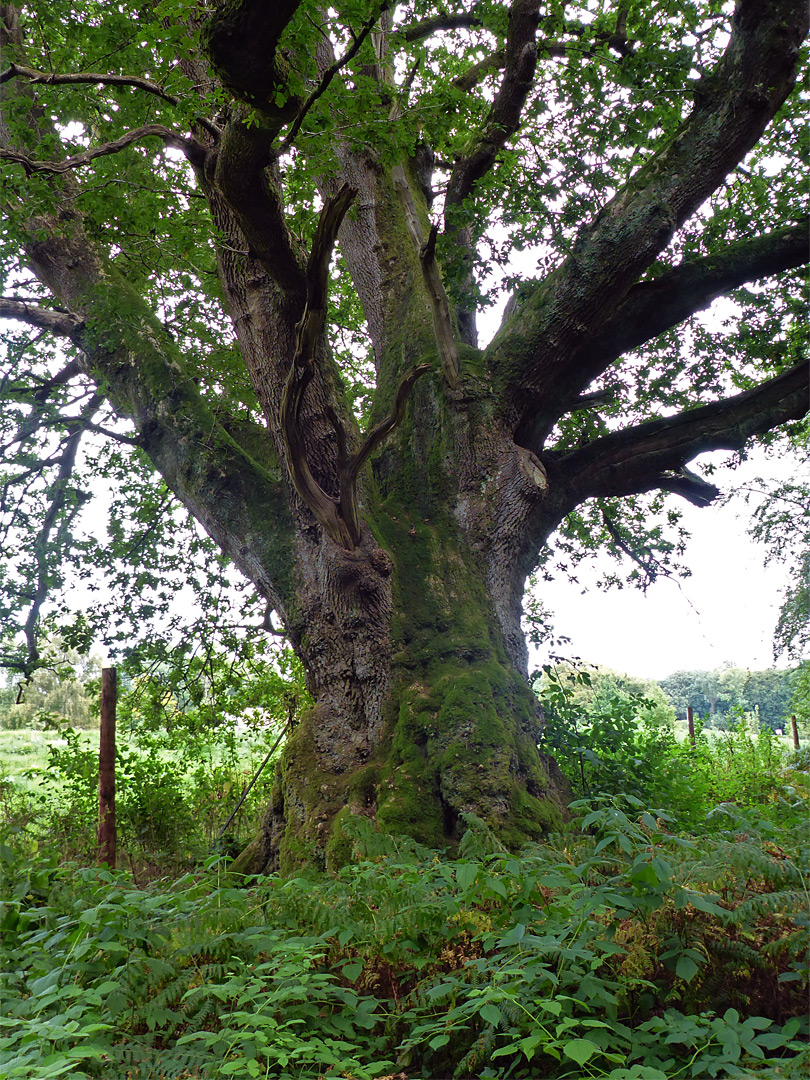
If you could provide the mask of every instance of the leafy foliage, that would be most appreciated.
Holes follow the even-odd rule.
[[[807,1053],[801,1035],[806,976],[800,961],[807,945],[806,899],[800,870],[807,846],[798,831],[782,830],[779,847],[765,837],[770,827],[736,819],[710,839],[673,834],[670,817],[631,798],[578,805],[578,828],[518,857],[493,848],[491,833],[473,820],[458,860],[357,828],[354,863],[332,878],[255,881],[248,890],[227,884],[217,863],[204,874],[134,890],[124,874],[59,865],[46,849],[11,834],[0,850],[7,891],[1,918],[6,944],[2,1049],[6,1076],[109,1075],[184,1077],[317,1077],[329,1072],[366,1079],[398,1071],[407,1076],[582,1076],[657,1078],[749,1075],[764,1068],[798,1076]]]
[[[800,465],[795,476],[768,493],[755,507],[751,535],[766,546],[766,559],[784,562],[790,566],[790,582],[783,599],[774,637],[774,655],[784,653],[795,659],[801,658],[810,648],[810,548],[810,482],[806,477],[806,468],[810,446],[810,432],[806,425],[796,433],[793,441]]]
[[[11,1078],[124,1075],[178,1080],[271,1077],[287,1080],[347,1075],[365,1080],[396,1073],[408,1077],[602,1077],[611,1080],[723,1077],[800,1077],[808,1062],[806,1017],[808,921],[806,818],[810,804],[810,774],[778,752],[767,727],[756,740],[745,729],[692,748],[675,746],[642,726],[632,739],[625,701],[592,725],[587,777],[623,785],[635,761],[645,799],[615,791],[575,802],[567,830],[517,855],[504,850],[485,824],[472,816],[455,858],[379,832],[363,818],[347,825],[351,859],[337,875],[233,882],[221,857],[177,879],[135,888],[128,874],[68,864],[36,821],[6,821],[0,851],[5,893],[0,915],[6,960],[0,982],[4,1004],[0,1035],[4,1074]],[[167,814],[160,771],[146,787],[134,787],[156,820]],[[564,720],[566,683],[548,680],[546,704]],[[143,840],[155,856],[172,837],[154,829]],[[124,792],[133,769],[156,766],[154,757],[129,766],[124,755]],[[664,754],[657,773],[645,740]],[[648,799],[653,793],[667,797],[666,809]],[[695,823],[684,831],[675,817]]]

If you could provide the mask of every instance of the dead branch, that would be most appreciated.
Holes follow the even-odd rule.
[[[452,390],[457,390],[460,385],[458,349],[450,312],[450,307],[435,257],[436,226],[432,227],[430,234],[426,238],[404,167],[398,165],[391,169],[392,180],[403,210],[407,229],[419,258],[433,318],[434,333],[447,385]]]
[[[81,325],[80,320],[68,314],[54,311],[28,302],[9,297],[0,297],[0,317],[25,322],[34,327],[47,330],[59,336],[72,337],[76,330]]]

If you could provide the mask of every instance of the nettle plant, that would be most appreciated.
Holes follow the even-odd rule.
[[[775,845],[767,823],[735,819],[713,837],[679,837],[668,814],[631,799],[601,799],[582,807],[581,831],[572,829],[517,857],[504,850],[488,825],[470,815],[458,858],[450,861],[406,838],[388,838],[361,818],[346,825],[355,863],[332,875],[259,878],[247,889],[224,878],[221,868],[136,890],[124,874],[65,866],[18,843],[0,846],[5,892],[1,916],[6,960],[0,979],[5,1004],[0,1034],[5,1076],[164,1076],[168,1078],[273,1077],[283,1080],[347,1074],[362,1080],[399,1073],[429,1077],[599,1077],[624,1080],[780,1075],[799,1078],[806,1069],[806,894],[800,868],[807,855],[806,829],[782,830]]]

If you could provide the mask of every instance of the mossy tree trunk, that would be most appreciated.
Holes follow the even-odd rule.
[[[566,790],[553,763],[541,759],[536,745],[541,722],[538,703],[527,683],[524,646],[501,623],[488,582],[486,559],[470,545],[452,514],[429,498],[381,500],[370,520],[365,549],[329,552],[328,574],[340,579],[339,602],[325,611],[318,591],[318,620],[308,619],[296,643],[308,670],[314,703],[289,738],[278,772],[275,797],[262,836],[238,866],[283,868],[314,861],[335,865],[345,858],[343,824],[347,816],[364,815],[385,832],[405,834],[433,847],[453,847],[465,829],[463,814],[476,814],[512,847],[542,836],[563,818]],[[517,608],[509,613],[511,632],[519,619],[520,589],[515,590]]]
[[[807,411],[807,368],[800,363],[740,394],[644,423],[630,401],[621,430],[581,425],[574,439],[553,434],[594,401],[588,387],[625,353],[660,335],[731,288],[805,263],[806,227],[792,223],[650,273],[672,238],[758,141],[794,85],[798,46],[807,30],[806,5],[795,0],[738,3],[725,51],[695,91],[695,105],[677,129],[582,227],[551,273],[518,289],[490,346],[476,345],[473,261],[481,184],[524,122],[539,59],[562,55],[538,39],[538,0],[518,0],[493,15],[498,52],[454,81],[453,94],[472,93],[478,79],[497,72],[498,90],[463,142],[453,135],[441,221],[430,213],[432,156],[400,116],[411,83],[397,85],[390,42],[421,42],[447,26],[442,10],[406,32],[394,25],[393,6],[376,6],[338,64],[329,38],[300,3],[233,0],[189,27],[177,64],[187,92],[190,135],[151,122],[98,152],[102,158],[151,137],[184,151],[208,214],[205,237],[184,236],[186,249],[216,249],[218,293],[239,347],[232,379],[248,383],[261,419],[229,410],[227,395],[200,392],[193,363],[133,283],[103,226],[102,195],[85,212],[78,171],[95,161],[94,152],[70,155],[49,118],[61,83],[106,88],[104,75],[40,76],[27,63],[18,12],[5,4],[0,42],[10,57],[2,88],[12,107],[0,129],[3,156],[39,180],[7,206],[22,256],[48,294],[43,305],[3,298],[2,313],[66,338],[75,348],[75,369],[135,425],[135,441],[166,482],[280,616],[305,669],[314,704],[287,741],[264,831],[239,863],[246,870],[341,862],[346,815],[365,815],[379,827],[443,847],[458,840],[469,812],[483,818],[510,846],[542,836],[560,818],[565,795],[558,774],[537,752],[538,709],[527,681],[527,651],[520,624],[523,587],[550,533],[583,501],[665,489],[704,506],[718,491],[684,468],[701,451],[732,447]],[[330,257],[338,246],[371,343],[376,379],[370,425],[360,430],[329,348],[327,301]],[[304,244],[289,227],[289,205],[306,197],[322,206],[315,236]],[[179,103],[155,82],[127,79],[161,118]],[[352,85],[386,137],[376,146],[351,132],[368,118],[353,109]],[[302,125],[334,108],[346,111],[323,147]],[[585,23],[569,32],[577,50],[588,31]]]

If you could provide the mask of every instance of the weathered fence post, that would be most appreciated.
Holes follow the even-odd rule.
[[[688,735],[690,743],[693,749],[695,749],[696,745],[694,721],[693,708],[692,706],[687,706],[687,715]]]
[[[796,717],[794,714],[791,718],[791,730],[794,750],[798,751],[800,747],[798,730]]]
[[[115,769],[115,741],[117,686],[117,668],[102,668],[99,758],[99,804],[98,857],[99,865],[107,864],[113,870],[116,864]]]

